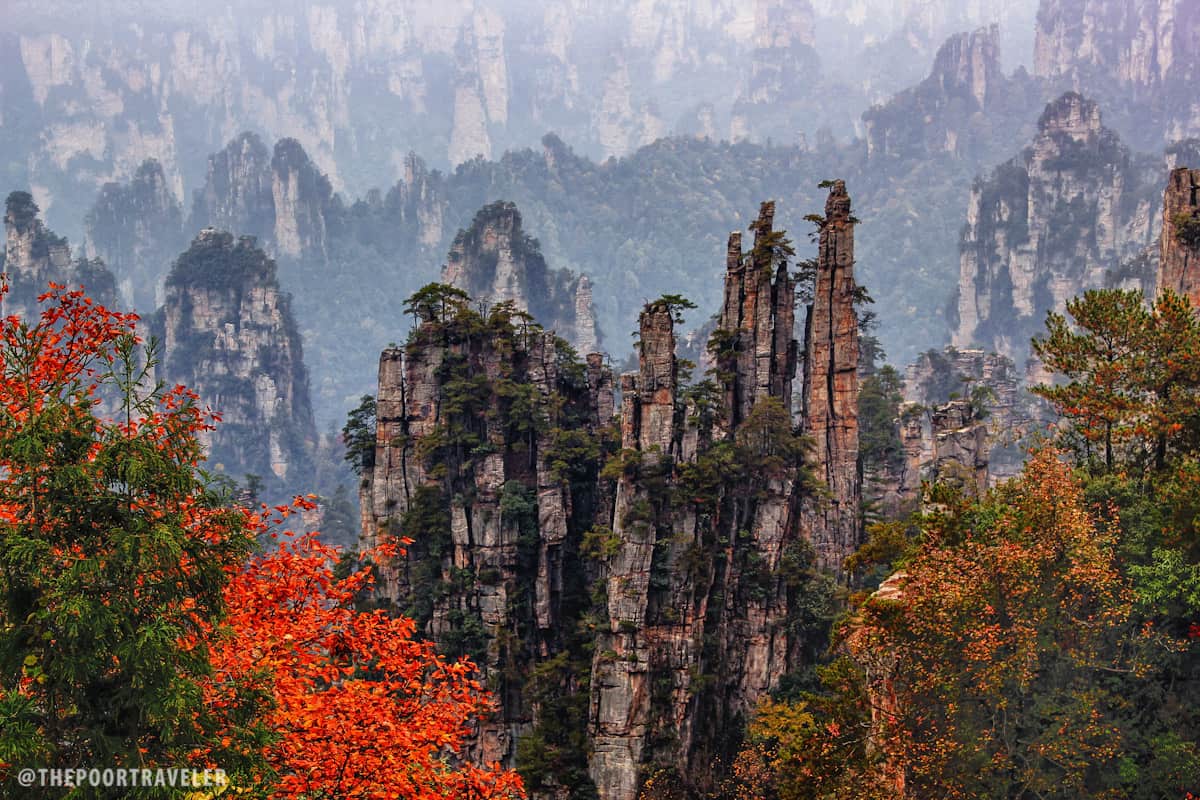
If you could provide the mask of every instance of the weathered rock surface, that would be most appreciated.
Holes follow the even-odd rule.
[[[107,183],[102,189],[85,222],[85,252],[89,258],[102,258],[117,277],[119,289],[126,304],[148,315],[164,301],[164,282],[173,258],[187,245],[182,210],[161,165],[156,160],[147,160],[138,169],[129,184]]]
[[[115,280],[102,261],[83,259],[73,260],[68,242],[45,227],[39,216],[39,209],[29,193],[19,191],[8,194],[5,206],[5,248],[0,263],[0,269],[6,276],[9,289],[0,301],[0,315],[17,315],[30,320],[36,319],[40,312],[37,297],[48,290],[51,282],[75,288],[82,286],[93,300],[110,308],[119,308]]]
[[[550,270],[541,253],[539,243],[523,231],[521,216],[514,203],[500,201],[482,208],[467,229],[460,231],[453,242],[442,275],[442,282],[462,288],[476,300],[488,303],[511,302],[516,309],[528,313],[572,344],[578,352],[585,354],[598,350],[599,338],[591,296],[591,285],[586,276],[577,276],[567,270]]]
[[[837,571],[844,559],[860,545],[861,474],[858,465],[858,319],[855,307],[856,284],[854,277],[854,227],[850,199],[842,181],[833,182],[820,226],[816,284],[805,322],[804,409],[805,431],[815,440],[815,461],[830,492],[829,500],[814,509],[812,539],[822,566]]]
[[[869,159],[924,159],[944,155],[960,159],[985,161],[1008,146],[1031,120],[1032,115],[1026,111],[1037,102],[1037,88],[1022,70],[1007,77],[1001,68],[998,27],[994,25],[968,33],[960,33],[949,38],[937,52],[930,74],[916,86],[899,93],[886,102],[865,112],[862,118]]]
[[[204,229],[174,264],[166,281],[166,300],[154,324],[163,349],[157,375],[169,385],[181,383],[196,391],[222,418],[222,424],[206,438],[210,467],[241,482],[247,473],[263,477],[267,491],[277,496],[284,489],[304,485],[311,472],[311,456],[316,438],[301,342],[288,297],[279,288],[275,265],[250,237],[238,237],[211,229]]]
[[[1151,160],[1135,158],[1112,131],[1102,126],[1098,105],[1076,93],[1067,93],[1047,106],[1032,145],[973,186],[961,245],[959,283],[952,322],[954,346],[961,348],[976,347],[1002,353],[1021,365],[1028,354],[1029,338],[1041,330],[1047,311],[1062,311],[1068,298],[1105,284],[1108,273],[1114,272],[1156,241],[1158,212],[1157,167]]]
[[[590,781],[601,800],[632,800],[650,774],[668,774],[682,786],[703,787],[713,780],[715,759],[730,757],[724,735],[816,645],[795,617],[802,582],[816,563],[805,506],[818,495],[798,468],[803,446],[789,409],[798,348],[793,339],[794,289],[782,232],[772,229],[773,204],[766,203],[754,225],[754,249],[743,255],[737,233],[729,239],[724,303],[713,338],[714,384],[682,386],[675,329],[677,312],[669,298],[647,304],[639,318],[638,369],[622,376],[619,427],[606,430],[614,411],[612,375],[599,353],[574,363],[550,335],[496,303],[485,319],[465,300],[424,295],[412,301],[421,323],[405,347],[386,350],[380,360],[375,457],[362,484],[363,532],[367,545],[403,534],[415,539],[403,560],[384,567],[381,593],[420,624],[445,652],[473,654],[498,693],[500,712],[480,725],[473,755],[533,770],[528,786],[538,797],[560,795],[568,771],[578,787]],[[514,268],[500,266],[520,248],[516,213],[502,208],[499,217],[460,237],[449,265],[465,283],[480,273],[485,291],[511,290]],[[834,294],[852,293],[849,204],[840,185],[832,193],[830,233],[823,249],[830,270],[850,282]],[[829,356],[843,393],[831,406],[839,415],[856,370],[855,324],[829,332],[838,353]],[[566,724],[586,728],[586,746],[561,738]],[[850,457],[851,476],[835,486],[856,485],[856,464]],[[537,767],[552,752],[554,775]],[[488,272],[471,266],[494,253]],[[532,675],[548,682],[533,686],[520,677]],[[834,449],[847,442],[843,424]]]
[[[1157,283],[1159,290],[1168,289],[1188,297],[1194,307],[1200,307],[1200,170],[1182,166],[1171,170],[1164,194],[1162,231],[1160,239],[1159,269]]]
[[[1158,2],[1125,3],[1112,0],[1043,0],[1038,11],[1034,56],[1034,73],[1050,80],[1123,101],[1126,113],[1152,145],[1200,134],[1200,102],[1193,89],[1200,74],[1200,10],[1192,0],[1162,0]]]
[[[332,187],[326,176],[317,169],[299,142],[291,138],[279,139],[271,154],[256,134],[243,132],[221,151],[210,157],[204,187],[196,193],[190,223],[193,228],[211,227],[241,235],[253,236],[275,255],[293,259],[303,257],[325,258],[329,218],[332,214]]]

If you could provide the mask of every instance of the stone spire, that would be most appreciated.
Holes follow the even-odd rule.
[[[730,425],[735,426],[746,417],[757,400],[767,396],[780,398],[786,407],[790,407],[793,381],[797,362],[797,343],[792,337],[794,325],[795,283],[788,271],[781,248],[783,244],[782,233],[773,232],[774,201],[761,203],[759,217],[749,226],[754,233],[754,247],[748,255],[741,254],[741,233],[730,233],[727,249],[727,270],[723,305],[717,327],[732,336],[733,349],[726,354],[722,368],[727,374],[725,403]]]
[[[861,475],[858,466],[858,427],[857,412],[859,343],[857,318],[854,303],[854,223],[850,199],[840,179],[831,187],[820,229],[818,262],[813,304],[808,309],[806,324],[805,397],[805,430],[815,441],[814,459],[831,495],[814,512],[812,540],[822,566],[839,571],[842,560],[856,549],[860,542]]]
[[[1160,291],[1168,288],[1190,298],[1193,307],[1200,307],[1200,170],[1181,167],[1171,171],[1164,196],[1159,268],[1157,284]]]

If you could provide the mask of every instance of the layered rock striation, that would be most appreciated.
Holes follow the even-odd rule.
[[[858,222],[851,214],[851,202],[842,181],[833,182],[819,226],[819,246],[813,302],[806,313],[803,409],[805,431],[815,441],[815,460],[830,497],[814,509],[812,537],[821,565],[839,571],[842,561],[860,545],[861,472],[858,462],[858,401],[859,321],[855,306],[858,288],[854,276],[854,225]]]
[[[1089,288],[1097,288],[1155,241],[1158,205],[1154,163],[1134,157],[1114,133],[1102,125],[1097,104],[1072,91],[1049,103],[1039,121],[1039,131],[1030,147],[973,185],[960,247],[959,284],[951,315],[953,345],[960,348],[978,347],[1006,355],[1020,365],[1028,355],[1030,337],[1041,330],[1047,311],[1062,311],[1066,300]]]
[[[165,285],[165,302],[153,324],[163,348],[156,374],[168,384],[183,383],[195,391],[222,417],[222,423],[206,440],[209,465],[240,482],[250,473],[259,476],[272,497],[310,480],[316,436],[300,337],[290,306],[290,298],[280,290],[274,262],[249,238],[209,229],[203,230],[173,265]]]

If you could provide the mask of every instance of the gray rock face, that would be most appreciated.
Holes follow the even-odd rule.
[[[331,184],[312,162],[298,141],[290,138],[280,139],[271,154],[256,134],[243,133],[210,158],[204,187],[195,194],[191,223],[194,228],[210,227],[256,237],[274,255],[293,259],[303,257],[325,258],[326,253],[328,217],[332,200]]]
[[[591,286],[586,276],[577,276],[567,270],[550,270],[541,254],[540,245],[523,230],[521,216],[514,203],[496,202],[481,209],[467,229],[460,231],[452,243],[441,281],[461,288],[477,300],[487,303],[511,302],[517,310],[530,313],[550,330],[559,334],[583,354],[596,351],[600,343],[591,298]]]
[[[173,259],[186,245],[182,210],[159,163],[151,159],[142,164],[128,184],[109,183],[104,186],[86,219],[85,252],[89,258],[101,258],[116,273],[120,291],[126,303],[148,314],[162,304],[164,297],[164,282]]]
[[[169,385],[184,383],[222,416],[222,424],[206,438],[210,467],[241,482],[247,473],[259,475],[273,494],[308,482],[316,437],[300,338],[287,296],[280,291],[274,264],[249,236],[235,239],[231,234],[205,228],[176,261],[166,281],[166,299],[155,324],[163,349],[157,375]]]
[[[1047,106],[1032,145],[973,186],[961,246],[959,282],[952,340],[956,348],[978,347],[1006,355],[1020,365],[1027,358],[1029,338],[1041,330],[1048,310],[1062,311],[1066,300],[1089,288],[1099,288],[1127,262],[1156,241],[1158,217],[1157,164],[1135,158],[1112,131],[1102,126],[1098,105],[1075,93],[1067,93]]]
[[[115,280],[102,261],[81,259],[73,260],[68,242],[46,228],[39,216],[39,209],[28,192],[11,192],[6,199],[4,222],[5,228],[4,258],[0,260],[0,268],[6,275],[9,289],[0,302],[0,314],[19,316],[28,320],[35,320],[40,312],[37,297],[47,291],[51,282],[73,288],[83,287],[94,301],[110,308],[118,308]]]
[[[1150,136],[1172,141],[1200,134],[1200,101],[1195,96],[1194,83],[1200,75],[1200,10],[1192,0],[1164,0],[1160,2],[1128,3],[1115,0],[1043,0],[1038,13],[1034,57],[1034,73],[1045,78],[1132,102],[1134,119],[1141,115],[1142,126]]]
[[[1001,68],[998,26],[992,26],[952,36],[939,48],[929,75],[916,86],[899,93],[884,104],[876,106],[862,116],[869,159],[925,159],[946,155],[957,159],[986,160],[1009,145],[1029,115],[1024,110],[1038,101],[1036,88],[1023,71],[1007,77]]]

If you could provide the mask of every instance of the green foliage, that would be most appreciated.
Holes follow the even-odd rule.
[[[902,444],[896,422],[899,416],[902,381],[898,372],[890,364],[862,381],[858,401],[859,437],[859,454],[864,470],[881,469],[897,470],[902,464],[904,456]]]
[[[212,748],[234,776],[242,768],[261,769],[266,765],[257,753],[264,741],[251,713],[261,698],[241,697],[244,708],[233,709],[246,756],[221,747],[216,716],[205,704],[200,683],[212,672],[206,642],[210,627],[221,624],[228,576],[255,546],[240,509],[229,508],[206,486],[192,463],[201,454],[195,431],[188,426],[195,404],[184,395],[172,395],[177,410],[166,413],[159,424],[129,429],[109,419],[99,420],[76,363],[56,364],[61,381],[48,387],[45,376],[30,380],[41,347],[22,324],[20,333],[2,346],[3,383],[15,380],[44,395],[36,412],[8,399],[0,426],[0,461],[6,464],[0,494],[0,712],[0,761],[25,767],[100,768],[134,765],[183,766],[195,750]],[[162,390],[147,377],[152,363],[127,334],[117,341],[96,345],[98,361],[114,360],[98,382],[114,399],[124,424],[168,409]],[[127,796],[163,798],[173,793],[150,788]]]
[[[357,407],[350,412],[342,429],[342,437],[345,449],[344,458],[356,475],[361,475],[374,467],[376,440],[376,404],[373,396],[363,395]]]
[[[665,294],[647,304],[645,308],[646,312],[657,311],[665,311],[669,313],[676,324],[682,324],[684,320],[683,311],[698,308],[695,304],[682,295],[676,294]]]
[[[1083,464],[1094,471],[1163,469],[1172,458],[1195,447],[1200,434],[1200,419],[1195,412],[1200,396],[1200,326],[1187,299],[1166,289],[1147,310],[1138,291],[1094,290],[1068,302],[1067,311],[1076,325],[1072,327],[1063,316],[1052,312],[1047,319],[1047,335],[1033,341],[1034,351],[1051,370],[1065,377],[1064,383],[1034,387],[1033,392],[1049,400],[1071,423],[1064,443],[1074,449]]]
[[[1181,212],[1171,219],[1175,229],[1174,234],[1179,243],[1192,250],[1200,250],[1200,217],[1186,212]]]

